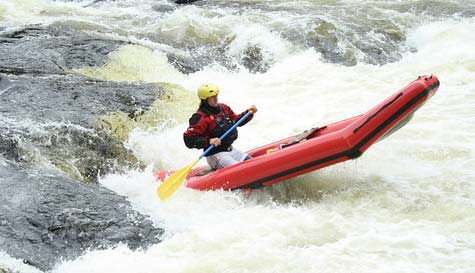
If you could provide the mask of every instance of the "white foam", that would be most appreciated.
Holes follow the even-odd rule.
[[[2,251],[0,251],[0,270],[7,270],[6,272],[10,272],[9,269],[12,272],[31,273],[38,273],[42,272],[42,271],[24,263],[23,262],[22,260],[16,259],[14,258]]]
[[[408,39],[418,47],[418,52],[409,54],[400,62],[383,66],[362,65],[347,67],[321,62],[319,55],[310,50],[294,54],[281,60],[265,74],[231,73],[213,65],[189,76],[180,84],[192,91],[203,82],[212,81],[221,87],[220,101],[230,104],[237,112],[255,103],[259,109],[254,120],[240,130],[239,147],[250,148],[308,128],[361,113],[414,79],[418,75],[438,71],[441,82],[440,90],[416,115],[406,127],[373,147],[358,160],[334,166],[270,188],[253,192],[249,195],[219,191],[202,192],[181,188],[166,202],[162,203],[155,196],[156,185],[148,171],[127,176],[107,176],[101,183],[129,198],[136,209],[150,216],[156,224],[166,229],[165,241],[144,252],[130,252],[126,254],[144,263],[144,269],[181,271],[274,272],[346,272],[353,271],[376,272],[449,272],[451,267],[466,270],[473,267],[473,237],[464,226],[473,227],[473,178],[474,172],[463,166],[471,166],[475,149],[472,140],[475,134],[470,124],[474,114],[472,106],[474,85],[465,73],[471,69],[470,64],[460,67],[454,65],[453,59],[463,55],[456,44],[445,50],[445,58],[430,58],[432,52],[448,44],[437,37],[447,32],[461,40],[466,38],[463,28],[473,23],[469,20],[462,22],[447,22],[428,25],[411,32],[410,38],[429,29],[432,36]],[[180,167],[190,163],[200,152],[185,149],[180,138],[187,124],[179,124],[170,130],[145,132],[131,137],[143,146],[135,152],[149,162],[158,157],[162,161],[161,166]],[[82,258],[98,255],[103,259],[122,257],[121,249],[107,253],[91,252]],[[82,272],[93,267],[95,260],[85,260],[78,265]],[[455,237],[451,231],[459,231],[465,235]],[[300,199],[297,206],[285,202]],[[462,75],[450,75],[449,71],[454,71]],[[451,68],[442,68],[446,61]],[[272,198],[283,204],[271,203]],[[468,61],[472,53],[467,51]]]
[[[267,27],[252,28],[259,20],[246,21],[243,27],[236,26],[242,18],[225,9],[208,10],[188,5],[148,25],[146,32],[156,31],[164,35],[169,25],[169,35],[181,35],[194,26],[204,34],[203,40],[213,43],[224,37],[233,28],[238,34],[231,47],[235,55],[257,35],[267,38],[255,41],[277,61],[267,73],[251,74],[246,71],[231,72],[213,63],[201,71],[172,80],[193,92],[202,82],[213,82],[221,87],[220,101],[228,104],[238,113],[254,103],[259,109],[254,120],[242,128],[236,146],[244,150],[264,144],[317,125],[323,125],[362,113],[420,75],[433,73],[440,77],[441,87],[437,94],[417,112],[413,120],[401,130],[373,147],[358,160],[336,165],[248,195],[240,192],[201,192],[182,187],[166,202],[160,202],[156,195],[157,184],[152,175],[153,167],[140,171],[132,171],[124,175],[112,174],[101,179],[101,184],[128,198],[135,209],[150,217],[154,224],[165,229],[164,241],[145,250],[132,251],[124,246],[87,253],[78,259],[61,263],[52,272],[331,272],[470,272],[475,266],[474,210],[475,172],[474,118],[475,114],[475,81],[473,19],[448,20],[429,24],[409,30],[407,43],[418,51],[406,54],[401,61],[381,66],[361,64],[351,67],[322,62],[318,52],[292,49]],[[187,123],[171,126],[132,131],[129,144],[139,159],[156,168],[176,169],[191,163],[202,151],[186,149],[181,139]],[[137,13],[143,6],[122,8],[120,0],[112,10],[116,18],[106,17],[97,21],[106,26],[128,12]],[[107,11],[97,9],[89,16],[77,15],[84,20],[90,20]],[[128,16],[118,28],[130,23]]]

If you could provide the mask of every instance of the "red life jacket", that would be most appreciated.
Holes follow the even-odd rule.
[[[187,147],[190,148],[206,149],[210,145],[208,141],[212,138],[218,138],[226,132],[242,115],[246,113],[246,111],[239,115],[235,114],[230,107],[224,104],[218,104],[218,110],[214,109],[213,113],[204,107],[201,107],[190,119],[188,128],[184,133],[184,141]],[[224,139],[222,140],[220,145],[212,149],[207,156],[224,151],[229,151],[233,142],[237,139],[238,135],[237,129],[235,129]],[[252,115],[244,122],[246,123],[252,119]]]

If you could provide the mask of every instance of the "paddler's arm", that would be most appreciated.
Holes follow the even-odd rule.
[[[251,112],[251,115],[239,126],[242,126],[246,124],[250,121],[251,121],[254,115],[257,111],[257,109],[255,105],[251,105],[248,110],[247,110],[243,112],[238,116],[236,120],[238,120],[243,116],[247,114],[249,112]]]
[[[226,111],[226,112],[235,122],[239,120],[245,115],[249,112],[251,112],[251,115],[239,125],[239,127],[244,125],[251,121],[253,117],[255,112],[257,112],[257,110],[256,106],[252,105],[250,106],[248,110],[245,111],[238,115],[236,115],[230,107],[224,104],[223,110]]]

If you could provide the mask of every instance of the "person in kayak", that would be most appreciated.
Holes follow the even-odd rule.
[[[246,124],[253,118],[253,114],[257,112],[257,108],[252,104],[247,110],[238,115],[227,105],[218,102],[219,87],[213,84],[203,84],[198,89],[198,96],[201,101],[197,112],[193,114],[189,120],[189,126],[183,135],[185,144],[188,148],[206,149],[211,145],[215,146],[206,156],[207,163],[213,169],[218,169],[226,167],[251,158],[249,155],[231,146],[238,137],[238,133],[237,129],[233,130],[227,137],[220,141],[219,137],[225,133],[229,129],[243,116],[249,112],[252,114],[239,126]]]

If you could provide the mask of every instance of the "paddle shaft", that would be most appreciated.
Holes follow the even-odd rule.
[[[251,113],[249,110],[245,115],[238,120],[235,124],[222,135],[219,139],[221,141],[226,137],[238,126],[244,122],[251,114]],[[205,156],[215,147],[214,145],[210,145],[200,156],[198,159],[200,159]]]

